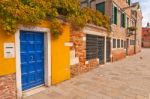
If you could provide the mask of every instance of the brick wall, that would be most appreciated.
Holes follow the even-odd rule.
[[[137,46],[136,48],[136,50],[137,48],[136,53],[140,53],[142,49],[141,46]]]
[[[118,49],[116,50],[112,50],[112,62],[120,60],[126,57],[126,51],[123,49]]]
[[[96,9],[96,4],[103,2],[105,2],[105,15],[106,15],[110,18],[112,18],[112,10],[113,12],[112,7],[113,3],[114,4],[119,8],[124,8],[129,6],[127,2],[126,4],[126,0],[94,0],[96,1],[92,3],[92,8],[95,9]],[[117,25],[113,24],[111,25],[112,29],[112,33],[113,32],[111,36],[113,37],[125,39],[126,37],[126,29],[121,27],[121,19],[120,21],[121,17],[121,13],[122,12],[118,11],[118,21]],[[129,18],[131,14],[131,9],[126,9],[125,11],[127,14]]]
[[[132,9],[128,8],[129,6],[127,2],[125,1],[127,0],[94,0],[96,1],[92,2],[91,7],[94,9],[96,9],[96,4],[103,2],[105,2],[105,15],[106,15],[110,18],[112,18],[112,5],[113,5],[117,6],[118,10],[118,21],[117,25],[115,24],[111,24],[111,28],[112,30],[110,36],[112,38],[125,40],[128,39],[134,40],[134,38],[135,40],[134,35],[129,37],[127,37],[127,29],[122,27],[121,24],[121,16],[122,10],[120,9],[126,8],[128,9],[125,9],[126,15],[130,20],[132,16],[130,15],[132,15],[131,10]],[[137,40],[136,41],[137,43],[136,46],[137,44],[136,49],[137,47],[136,51],[136,52],[140,52],[141,50],[141,33],[142,19],[142,15],[141,11],[137,11],[137,31],[136,31],[137,33],[136,38],[137,36]],[[116,53],[118,52],[112,53],[114,54],[114,58],[115,56],[117,61],[118,58],[117,55],[119,54],[120,56],[120,52]],[[129,52],[129,54],[132,54],[133,53],[133,49],[130,49]],[[129,24],[131,25],[131,21]],[[119,52],[119,49],[115,49],[118,50]],[[121,53],[123,53],[122,51]]]
[[[0,99],[16,99],[16,78],[15,74],[9,74],[11,75],[0,76]]]
[[[129,56],[134,55],[134,46],[130,46],[129,48],[128,46],[128,54]]]
[[[150,48],[150,42],[143,41],[142,44],[143,42],[143,47],[146,48]]]
[[[142,31],[142,47],[146,48],[150,48],[150,28],[143,28]]]
[[[99,63],[97,60],[98,59],[92,59],[94,60],[90,60],[87,64],[82,65],[81,63],[74,65],[71,66],[71,77],[73,77],[82,73],[87,72],[97,67],[98,67]]]
[[[82,73],[85,72],[86,72],[92,69],[97,67],[99,63],[97,59],[93,59],[88,61],[87,63],[86,58],[86,41],[84,39],[86,35],[85,33],[81,32],[76,32],[74,31],[71,35],[71,42],[73,42],[74,46],[70,48],[72,49],[70,50],[75,50],[75,56],[78,57],[79,61],[80,62],[76,64],[71,66],[71,75],[72,77]]]

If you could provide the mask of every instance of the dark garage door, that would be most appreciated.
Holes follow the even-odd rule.
[[[98,37],[98,56],[100,64],[104,64],[104,50],[105,44],[104,46],[105,42],[105,38],[103,37]]]
[[[99,58],[99,62],[100,64],[104,64],[104,45],[105,47],[104,43],[105,39],[106,38],[98,36],[89,34],[87,34],[86,37],[86,58],[87,60]]]
[[[106,58],[107,62],[110,62],[111,60],[110,56],[111,52],[110,54],[111,50],[111,39],[109,38],[107,38],[107,42],[106,51]]]

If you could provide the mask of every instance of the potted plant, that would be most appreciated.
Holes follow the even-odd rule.
[[[131,27],[126,28],[130,31],[135,31],[137,28],[133,26]]]

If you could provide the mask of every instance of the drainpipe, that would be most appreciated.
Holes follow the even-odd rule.
[[[134,41],[135,39],[134,44],[135,42],[134,47],[134,54],[136,54],[136,46],[137,34],[137,30],[135,30]],[[137,13],[136,11],[136,15],[135,24],[136,29],[137,27]]]

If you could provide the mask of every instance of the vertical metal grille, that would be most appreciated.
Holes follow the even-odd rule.
[[[106,51],[106,58],[107,60],[105,61],[110,62],[111,60],[110,56],[111,52],[111,39],[109,38],[107,38],[107,42]]]
[[[105,42],[105,38],[103,37],[98,37],[98,54],[99,62],[100,64],[104,64],[104,50],[105,44],[104,46]]]
[[[104,62],[104,46],[105,42],[104,44],[105,39],[106,38],[94,35],[87,34],[86,37],[86,58],[87,60],[99,58],[100,65],[101,64],[105,63]]]
[[[86,59],[88,60],[98,58],[98,42],[97,44],[98,40],[97,36],[88,34],[86,36]]]

